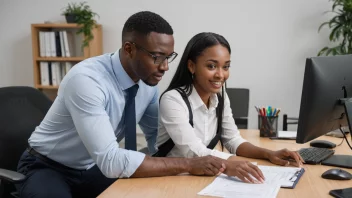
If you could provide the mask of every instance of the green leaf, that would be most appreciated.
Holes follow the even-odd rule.
[[[330,48],[326,50],[326,55],[328,56],[332,51],[332,49]]]
[[[318,29],[318,31],[319,33],[322,28],[324,26],[329,24],[329,22],[325,22],[321,24]]]
[[[338,40],[339,36],[339,31],[341,31],[341,29],[342,25],[340,24],[336,26],[336,28],[335,26],[331,32],[329,37],[330,41],[334,41]]]
[[[92,28],[97,27],[96,22],[94,19],[95,16],[99,17],[99,15],[91,10],[90,6],[85,1],[83,2],[78,3],[72,2],[74,3],[69,3],[65,10],[61,13],[64,15],[69,14],[73,14],[77,17],[75,17],[75,22],[78,24],[82,25],[75,34],[83,34],[84,38],[83,42],[82,43],[82,48],[83,48],[89,45],[89,43],[94,37],[92,33]]]
[[[328,48],[329,47],[325,47],[319,51],[318,56],[320,56],[325,53],[325,52]]]
[[[332,18],[329,22],[329,26],[331,29],[332,25],[340,24],[338,16],[336,16]]]

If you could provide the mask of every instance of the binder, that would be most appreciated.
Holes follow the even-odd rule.
[[[294,176],[290,178],[291,181],[291,179],[293,180],[294,178],[294,181],[291,186],[282,186],[280,187],[285,188],[294,189],[296,185],[304,173],[305,171],[302,167],[300,170],[296,172]]]
[[[265,183],[276,184],[278,184],[283,188],[293,189],[299,181],[305,171],[304,168],[293,167],[275,166],[265,166],[259,165],[259,170],[260,168],[263,173],[265,178],[266,178]]]
[[[39,34],[39,43],[40,51],[39,49],[40,53],[40,57],[46,57],[46,50],[45,52],[46,48],[45,50],[46,45],[45,36],[46,38],[45,33],[46,32],[40,31]]]
[[[48,62],[40,62],[40,67],[41,81],[41,85],[48,86],[49,86],[49,67]]]

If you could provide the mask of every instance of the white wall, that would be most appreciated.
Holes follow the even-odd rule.
[[[156,0],[152,1],[136,0],[125,1],[111,0],[88,0],[89,6],[100,15],[99,23],[103,25],[103,52],[113,52],[121,46],[121,30],[126,19],[132,14],[138,11],[145,10],[153,11],[164,17],[172,26],[175,32],[175,49],[180,55],[172,65],[160,85],[161,92],[165,89],[174,73],[178,62],[187,42],[194,34],[204,31],[216,32],[226,37],[233,49],[231,75],[228,81],[228,87],[242,87],[250,89],[250,117],[249,122],[250,128],[257,128],[257,118],[253,105],[270,105],[282,108],[282,112],[287,113],[291,116],[298,116],[305,61],[306,57],[315,56],[319,50],[328,43],[327,39],[329,31],[325,28],[319,35],[317,31],[320,24],[330,18],[322,12],[330,10],[331,4],[328,0],[280,0],[254,1],[224,0],[220,1],[206,0],[184,0],[170,1]],[[14,85],[33,85],[32,56],[30,23],[41,23],[47,20],[54,21],[63,21],[64,17],[60,15],[63,7],[67,4],[68,0],[0,0],[0,87]]]

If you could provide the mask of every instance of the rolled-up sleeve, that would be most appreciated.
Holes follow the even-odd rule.
[[[144,154],[119,148],[114,131],[110,122],[109,117],[105,109],[107,93],[101,85],[95,80],[82,74],[78,74],[69,79],[63,91],[63,96],[65,104],[71,116],[77,131],[82,141],[90,155],[105,176],[109,178],[118,178],[129,177],[133,174],[143,161],[145,157]]]
[[[225,94],[224,108],[222,124],[223,132],[222,136],[224,143],[225,148],[231,153],[236,155],[236,151],[239,145],[246,141],[246,140],[242,138],[235,122],[232,114],[232,110],[230,106],[230,102],[227,94]]]
[[[150,154],[154,154],[156,151],[156,141],[158,129],[158,114],[159,110],[158,97],[158,92],[156,88],[155,94],[149,105],[147,107],[140,121],[139,120],[139,125],[145,135],[145,136]]]

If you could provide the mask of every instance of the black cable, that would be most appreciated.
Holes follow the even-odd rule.
[[[352,148],[349,142],[348,141],[348,140],[343,130],[342,131],[342,127],[340,124],[340,130],[342,133],[344,137],[345,140],[346,138],[346,141],[351,150],[352,150]],[[352,137],[351,135],[351,139],[352,141]]]
[[[345,139],[343,137],[341,143],[340,143],[336,146],[341,146],[343,143]],[[341,131],[341,128],[340,129]]]

